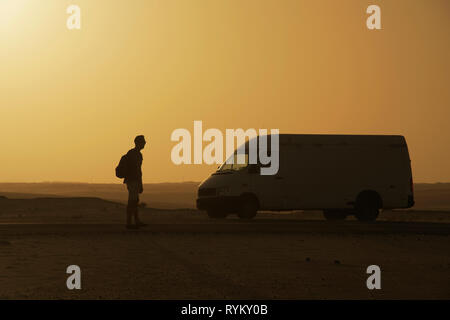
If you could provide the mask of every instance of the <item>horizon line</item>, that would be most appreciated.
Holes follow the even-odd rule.
[[[0,181],[0,184],[122,184],[124,183],[120,181],[118,182],[94,182],[72,181],[3,181],[5,182]],[[160,184],[181,183],[199,183],[202,181],[185,180],[187,181],[175,181],[153,182],[143,182],[143,184]]]
[[[0,184],[112,184],[123,184],[123,182],[94,182],[72,181],[26,181],[28,182],[21,181],[17,182],[11,181],[6,181],[4,182],[0,181]],[[202,181],[198,181],[189,180],[185,181],[175,181],[153,182],[143,182],[143,184],[171,184],[194,183],[199,183]],[[433,182],[422,182],[418,181],[420,182],[414,182],[414,184],[450,184],[450,181],[446,182],[439,181]]]

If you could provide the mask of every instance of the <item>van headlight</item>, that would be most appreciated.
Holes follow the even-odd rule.
[[[230,194],[231,188],[229,187],[220,187],[222,188],[217,188],[217,196],[225,196]]]

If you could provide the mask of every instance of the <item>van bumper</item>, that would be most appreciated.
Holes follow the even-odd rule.
[[[216,196],[218,197],[213,197],[197,198],[196,203],[197,209],[201,210],[205,210],[218,209],[230,212],[238,208],[239,204],[240,197],[236,196]]]

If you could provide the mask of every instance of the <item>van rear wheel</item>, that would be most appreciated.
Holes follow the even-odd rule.
[[[363,203],[357,206],[356,208],[355,217],[360,221],[375,221],[378,217],[378,213],[379,215],[380,211],[377,206],[378,205],[368,202],[370,203]]]
[[[255,217],[257,213],[258,208],[258,204],[257,200],[253,197],[244,197],[242,200],[237,214],[238,214],[239,218],[244,219],[251,219]]]
[[[339,220],[345,220],[347,216],[347,214],[345,211],[331,210],[325,210],[324,209],[323,214],[326,220],[330,220],[334,221]]]
[[[379,214],[379,209],[382,208],[382,202],[381,198],[377,192],[368,190],[360,193],[356,199],[356,203],[355,210],[356,208],[355,216],[358,220],[366,222],[375,221]]]
[[[375,206],[365,205],[365,206],[358,207],[356,211],[355,216],[359,221],[364,221],[366,222],[371,221],[375,221],[377,218],[379,214],[379,209]]]

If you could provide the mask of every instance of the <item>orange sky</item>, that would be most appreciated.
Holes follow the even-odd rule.
[[[450,181],[450,2],[446,0],[370,0],[137,0],[129,1],[107,0],[0,0],[0,181],[61,181],[120,182],[113,174],[121,155],[129,149],[136,134],[145,134],[149,142],[144,152],[144,182],[202,180],[217,166],[195,165],[174,166],[170,158],[170,152],[175,143],[170,141],[171,132],[179,127],[193,131],[193,120],[202,120],[204,128],[278,128],[282,133],[405,134],[410,150],[415,182]],[[382,30],[371,31],[366,28],[366,8],[370,3],[381,6]],[[82,11],[82,30],[69,31],[66,26],[68,4],[78,4]]]

